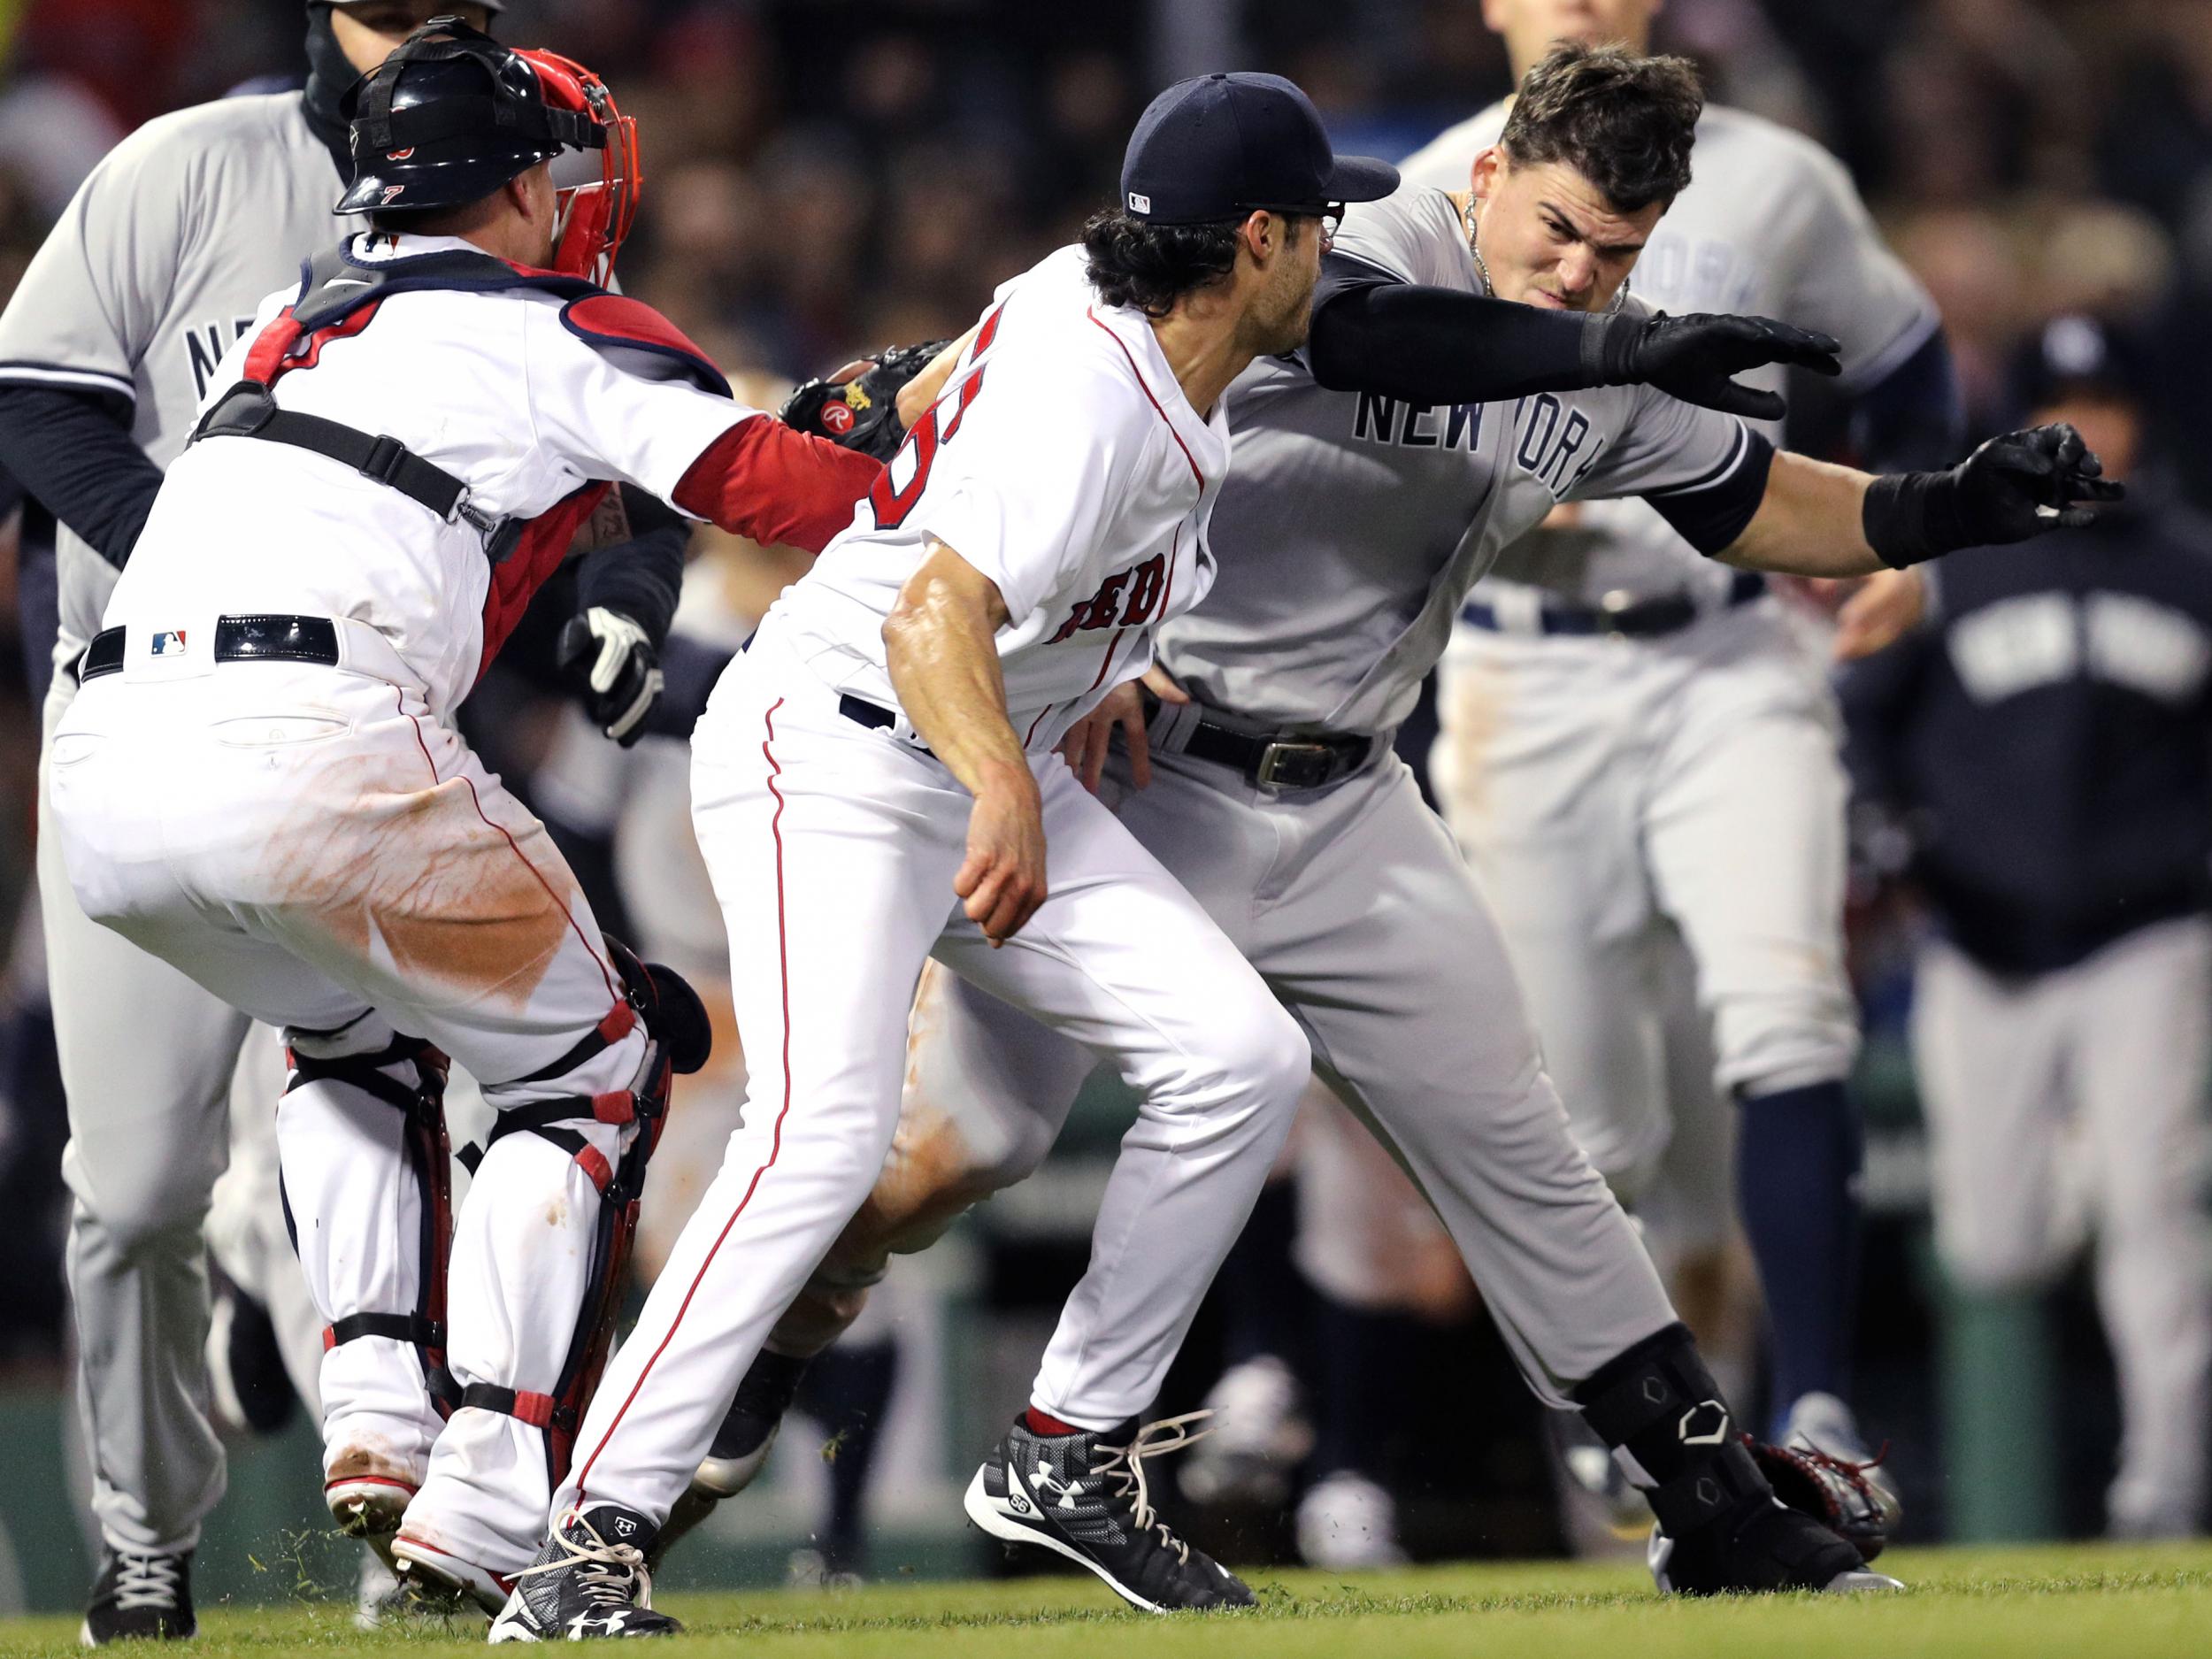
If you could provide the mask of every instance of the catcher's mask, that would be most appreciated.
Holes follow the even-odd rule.
[[[551,269],[604,284],[634,220],[643,179],[634,119],[621,114],[606,86],[591,70],[543,49],[511,49],[456,18],[433,19],[348,91],[340,107],[349,119],[355,179],[334,209],[339,213],[369,212],[386,223],[396,215],[460,206],[480,200],[532,167],[570,150],[597,151],[601,164],[597,179],[559,188]]]

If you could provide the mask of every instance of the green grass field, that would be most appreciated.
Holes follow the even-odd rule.
[[[1251,1612],[1161,1619],[1125,1612],[1089,1578],[1033,1578],[1000,1583],[885,1585],[846,1593],[670,1596],[664,1604],[691,1625],[676,1652],[787,1659],[1298,1659],[1373,1655],[1405,1659],[1494,1654],[1517,1659],[1590,1655],[1631,1659],[1733,1659],[1735,1655],[1786,1655],[1793,1659],[1943,1659],[1963,1655],[2200,1655],[2212,1652],[2212,1545],[1899,1551],[1886,1563],[1915,1585],[1908,1594],[1875,1598],[1799,1596],[1697,1602],[1661,1599],[1632,1568],[1555,1563],[1432,1568],[1363,1577],[1284,1571],[1256,1577],[1264,1605]],[[428,1655],[476,1650],[481,1626],[357,1633],[346,1609],[327,1605],[204,1610],[195,1659],[356,1650]],[[60,1655],[76,1651],[73,1618],[0,1624],[0,1655]]]

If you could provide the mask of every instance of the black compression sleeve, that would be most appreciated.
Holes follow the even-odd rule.
[[[1334,255],[1326,264],[1310,334],[1309,358],[1316,381],[1328,389],[1365,391],[1429,405],[1505,400],[1541,391],[1575,390],[1603,383],[1602,346],[1611,318],[1557,312],[1442,288],[1407,284]]]
[[[620,494],[633,534],[631,541],[584,555],[578,562],[579,607],[603,606],[627,615],[643,627],[657,649],[665,641],[679,597],[689,536],[689,523],[655,497],[625,484]]]
[[[124,565],[146,519],[162,480],[162,472],[133,441],[128,429],[128,404],[109,395],[38,385],[0,383],[0,460],[27,493],[119,570]]]

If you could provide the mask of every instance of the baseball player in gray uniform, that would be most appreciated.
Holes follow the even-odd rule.
[[[0,321],[0,459],[58,519],[59,634],[43,729],[51,734],[79,689],[72,667],[90,640],[169,463],[181,451],[214,369],[265,296],[296,278],[302,259],[358,221],[333,219],[332,207],[350,173],[339,96],[433,13],[485,23],[500,0],[310,0],[305,90],[234,97],[167,114],[141,127],[99,164],[33,261]],[[72,1134],[63,1166],[73,1201],[68,1260],[95,1510],[106,1550],[82,1631],[86,1641],[194,1633],[189,1566],[202,1522],[226,1488],[222,1449],[211,1424],[204,1353],[210,1316],[202,1225],[230,1142],[225,1118],[235,1071],[241,1097],[262,1101],[271,1125],[284,1073],[277,1041],[168,965],[87,919],[70,889],[42,787],[38,869],[53,1010]]]
[[[1762,577],[1705,559],[1651,503],[1626,500],[1579,507],[1511,548],[1466,603],[1440,674],[1434,787],[1496,910],[1549,1066],[1590,1158],[1631,1205],[1651,1187],[1678,1115],[1710,1114],[1739,1102],[1738,1202],[1769,1303],[1774,1440],[1806,1439],[1843,1456],[1866,1455],[1847,1399],[1858,1224],[1859,1123],[1845,1089],[1858,1038],[1841,942],[1846,786],[1824,675]],[[1859,450],[1879,470],[1951,460],[1957,403],[1933,305],[1921,287],[1882,244],[1840,164],[1806,139],[1748,113],[1708,105],[1697,128],[1695,181],[1678,198],[1636,266],[1635,293],[1668,310],[1765,312],[1825,331],[1843,342],[1841,389],[1857,401]],[[1561,36],[1645,47],[1658,0],[1485,0],[1485,16],[1524,70]],[[1670,1102],[1661,982],[1682,960],[1677,933],[1694,964],[1717,1085]],[[1507,119],[1502,103],[1444,134],[1405,164],[1409,182],[1460,189]]]
[[[1653,1500],[1660,1583],[1694,1590],[1870,1583],[1849,1546],[1759,1537],[1778,1511],[1623,1210],[1575,1142],[1525,1018],[1502,938],[1453,841],[1390,747],[1471,587],[1496,555],[1565,498],[1640,493],[1698,547],[1741,568],[1855,574],[1938,551],[1916,505],[1909,532],[1893,524],[1892,501],[1976,500],[2015,538],[2041,528],[2034,492],[2063,477],[2055,500],[2106,494],[2076,435],[2055,428],[1994,442],[1957,473],[1878,479],[1780,453],[1740,419],[1641,387],[1540,394],[1494,404],[1442,403],[1458,318],[1489,292],[1539,308],[1603,316],[1686,169],[1700,96],[1686,64],[1570,46],[1532,71],[1505,140],[1462,194],[1412,188],[1348,213],[1325,267],[1308,350],[1250,368],[1231,395],[1239,457],[1210,533],[1221,572],[1205,603],[1163,631],[1150,730],[1108,755],[1103,735],[1141,710],[1110,706],[1066,746],[1139,839],[1186,884],[1257,968],[1309,1034],[1317,1073],[1393,1148],[1452,1234],[1533,1390],[1554,1405],[1578,1407]],[[963,1205],[1033,1169],[1050,1143],[1091,1062],[1005,1006],[939,976],[921,1001],[906,1121],[876,1191],[741,1389],[714,1474],[732,1478],[773,1420],[775,1373],[825,1343],[892,1251],[917,1248]],[[1001,1538],[1049,1529],[1050,1517],[994,1511],[980,1521]],[[1389,319],[1420,318],[1428,349],[1397,353]],[[1399,396],[1330,390],[1356,375]],[[1740,407],[1776,413],[1771,394],[1749,394]],[[1080,1540],[1036,1540],[1079,1559]]]

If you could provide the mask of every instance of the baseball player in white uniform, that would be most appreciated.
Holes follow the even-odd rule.
[[[1877,478],[1778,452],[1741,420],[1645,388],[1533,394],[1509,403],[1450,403],[1452,323],[1496,296],[1640,330],[1650,323],[1640,303],[1608,309],[1686,168],[1700,96],[1681,62],[1567,47],[1531,73],[1510,130],[1460,196],[1409,187],[1348,217],[1327,262],[1307,351],[1256,364],[1230,394],[1239,458],[1210,529],[1222,571],[1204,604],[1164,628],[1148,764],[1141,746],[1105,760],[1106,791],[1126,828],[1189,887],[1293,1012],[1322,1076],[1391,1144],[1450,1231],[1534,1390],[1555,1405],[1577,1405],[1648,1491],[1662,1524],[1654,1558],[1662,1585],[1693,1590],[1880,1585],[1849,1544],[1778,1509],[1619,1205],[1581,1153],[1539,1056],[1496,927],[1454,846],[1387,741],[1440,653],[1467,590],[1501,549],[1573,495],[1642,492],[1696,545],[1741,568],[1858,574],[1962,544],[1928,524],[1954,506],[2011,540],[2086,511],[2054,503],[2108,495],[2076,434],[2053,428],[1994,441],[1956,472]],[[1033,1169],[1056,1133],[1091,1058],[972,985],[941,975],[922,1011],[905,1125],[875,1194],[776,1334],[783,1361],[818,1349],[893,1250],[919,1248],[962,1206]],[[994,1461],[969,1507],[985,1530],[1083,1558],[1082,1541]],[[1180,1237],[1161,1237],[1185,1266],[1166,1286],[1188,1307],[1205,1286]],[[1797,334],[1775,350],[1817,366],[1834,342]],[[1096,770],[1098,718],[1071,740],[1071,758]],[[1371,372],[1397,388],[1396,396],[1331,389]],[[1728,398],[1754,414],[1777,412],[1769,392]],[[1118,1458],[1141,1457],[1144,1441],[1112,1440]]]
[[[537,824],[453,730],[451,713],[617,480],[758,540],[818,548],[881,469],[734,403],[718,371],[661,317],[603,286],[637,205],[636,133],[591,73],[547,52],[515,53],[452,18],[418,33],[348,95],[357,178],[339,205],[373,227],[312,259],[225,353],[189,447],[173,464],[79,668],[83,687],[57,727],[48,764],[50,821],[83,911],[248,1016],[284,1028],[293,1073],[277,1117],[287,1211],[329,1347],[320,1371],[328,1497],[390,1541],[403,1575],[432,1594],[496,1604],[538,1544],[546,1502],[603,1355],[641,1172],[675,1070],[703,1060],[705,1020],[682,981],[602,941],[572,875]],[[449,1243],[442,1078],[448,1056],[475,1077],[499,1118]],[[550,163],[571,150],[600,158],[592,183],[557,189]]]
[[[302,254],[332,239],[331,202],[349,174],[340,95],[422,20],[440,11],[484,24],[498,0],[317,0],[307,7],[311,76],[305,90],[212,102],[148,122],[100,163],[31,263],[0,321],[0,458],[59,519],[58,666],[43,710],[50,736],[78,693],[74,672],[169,463],[180,453],[219,362],[266,294],[296,273]],[[225,1490],[222,1448],[210,1423],[203,1356],[210,1317],[201,1227],[231,1139],[225,1119],[234,1072],[241,1097],[273,1102],[283,1081],[280,1042],[173,968],[86,919],[72,895],[42,795],[38,871],[49,980],[71,1133],[63,1169],[73,1199],[68,1261],[84,1432],[92,1468],[94,1508],[106,1552],[82,1629],[86,1640],[193,1633],[189,1565],[202,1522]],[[313,1379],[319,1325],[292,1270],[273,1195],[239,1230],[276,1231],[275,1245],[233,1254],[284,1264],[273,1282],[251,1286],[277,1313],[291,1369]],[[266,1122],[240,1125],[247,1137],[273,1133]]]
[[[660,1634],[678,1626],[651,1608],[643,1553],[698,1465],[734,1388],[779,1317],[876,1182],[896,1126],[916,980],[932,956],[1118,1065],[1145,1102],[1097,1220],[1093,1260],[1043,1360],[1024,1427],[1064,1460],[1063,1498],[1121,1531],[1118,1569],[1156,1607],[1249,1603],[1244,1586],[1160,1524],[1126,1467],[1118,1484],[1088,1470],[1093,1431],[1129,1419],[1155,1393],[1194,1310],[1172,1286],[1192,1263],[1208,1275],[1230,1245],[1286,1133],[1308,1069],[1298,1031],[1218,928],[1054,756],[1065,733],[1148,666],[1155,629],[1202,599],[1217,572],[1206,527],[1231,463],[1223,394],[1254,357],[1302,343],[1331,215],[1395,185],[1387,163],[1334,156],[1312,104],[1279,77],[1217,75],[1179,84],[1155,100],[1132,135],[1123,182],[1163,250],[1186,242],[1222,254],[1127,294],[1093,287],[1084,248],[1064,248],[1002,287],[953,366],[950,388],[919,423],[848,529],[778,602],[718,687],[694,738],[693,816],[730,935],[732,993],[749,1059],[748,1114],[586,1419],[546,1549],[493,1627],[493,1640]]]
[[[1724,1094],[1739,1103],[1738,1202],[1770,1314],[1771,1434],[1863,1460],[1863,1442],[1847,1406],[1858,1229],[1859,1121],[1845,1089],[1858,1038],[1841,938],[1846,789],[1825,674],[1760,577],[1704,560],[1649,503],[1592,503],[1517,544],[1470,596],[1440,671],[1434,787],[1497,910],[1548,1062],[1590,1157],[1630,1204],[1650,1189],[1678,1113],[1710,1114]],[[1860,451],[1878,471],[1946,463],[1955,456],[1956,400],[1933,305],[1881,242],[1841,165],[1804,137],[1740,111],[1708,106],[1697,127],[1695,181],[1677,200],[1636,266],[1634,292],[1662,308],[1769,312],[1831,334],[1843,342],[1841,389],[1858,402]],[[1657,0],[1485,0],[1485,16],[1524,70],[1559,36],[1645,47]],[[1670,1101],[1661,980],[1681,969],[1678,933],[1695,972],[1699,1007],[1710,1025],[1715,1089]],[[1507,119],[1502,103],[1444,134],[1405,164],[1414,183],[1460,189]]]

